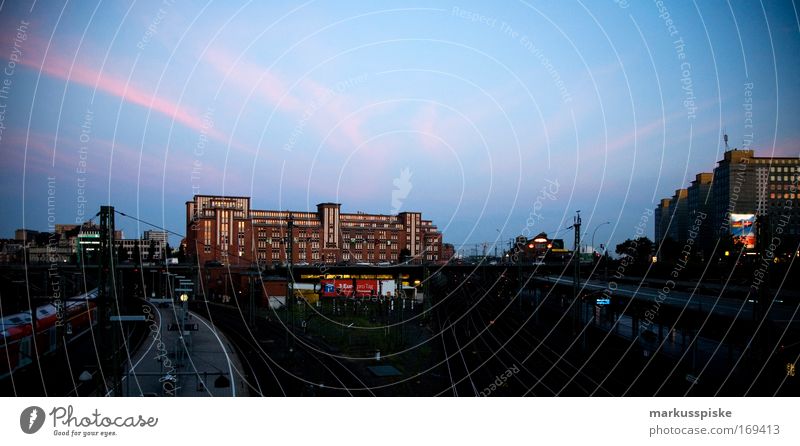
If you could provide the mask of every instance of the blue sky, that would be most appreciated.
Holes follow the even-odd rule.
[[[587,234],[605,220],[594,241],[612,245],[632,236],[644,210],[689,183],[697,172],[711,171],[723,152],[722,129],[730,135],[730,146],[754,148],[758,155],[800,156],[798,61],[800,25],[792,2],[603,2],[403,2],[211,3],[178,1],[111,3],[4,2],[0,11],[0,56],[8,97],[0,97],[2,166],[0,235],[9,238],[16,227],[47,229],[49,177],[55,178],[55,214],[59,224],[79,220],[83,196],[92,215],[104,202],[182,234],[185,230],[184,202],[195,193],[252,196],[256,209],[313,209],[318,202],[341,201],[344,210],[390,213],[395,182],[408,167],[411,186],[399,209],[420,210],[444,230],[445,240],[459,245],[507,239],[524,231],[553,233],[571,224],[573,212],[581,209]],[[128,238],[149,228],[119,219]],[[752,128],[745,113],[752,98]]]

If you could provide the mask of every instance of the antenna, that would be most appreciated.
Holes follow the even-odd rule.
[[[728,136],[724,128],[723,130],[724,134],[723,137],[725,145],[725,150],[728,151],[729,151],[728,138]]]

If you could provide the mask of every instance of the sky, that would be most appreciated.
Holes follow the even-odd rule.
[[[0,211],[0,237],[12,237],[16,228],[47,230],[49,223],[74,223],[93,217],[103,203],[181,235],[185,232],[185,203],[195,194],[245,195],[256,209],[314,210],[319,202],[340,202],[344,212],[390,213],[407,210],[420,211],[443,231],[445,241],[471,253],[476,242],[503,247],[512,236],[543,232],[568,240],[574,212],[581,210],[585,241],[611,246],[633,236],[642,221],[653,236],[651,211],[659,200],[688,185],[697,172],[711,172],[725,149],[722,134],[728,133],[731,147],[754,149],[758,156],[800,156],[800,118],[800,22],[793,2],[680,1],[410,2],[196,2],[167,0],[126,2],[44,2],[4,1],[0,6]],[[116,225],[132,238],[151,227],[118,216]]]

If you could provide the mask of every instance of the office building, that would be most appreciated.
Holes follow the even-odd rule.
[[[685,242],[689,234],[686,229],[691,229],[702,215],[708,215],[694,240],[705,251],[711,249],[719,238],[731,235],[731,214],[751,214],[770,222],[770,230],[774,235],[778,230],[782,240],[796,241],[800,233],[800,213],[798,207],[797,183],[800,176],[800,159],[793,157],[756,157],[753,150],[732,149],[726,151],[712,173],[698,173],[688,190],[680,189],[669,199],[663,199],[656,208],[655,238],[657,242],[668,236],[681,243]],[[684,201],[687,205],[683,208],[680,201]],[[788,241],[783,246],[791,246]],[[663,215],[666,208],[668,216]]]
[[[341,205],[337,203],[319,203],[315,211],[251,210],[250,197],[232,197],[197,195],[186,204],[187,237],[185,242],[187,254],[198,258],[200,263],[215,261],[225,264],[284,264],[291,260],[294,264],[339,263],[381,263],[402,261],[404,256],[415,262],[438,262],[442,254],[442,235],[430,220],[424,220],[420,212],[402,212],[396,215],[341,212]]]

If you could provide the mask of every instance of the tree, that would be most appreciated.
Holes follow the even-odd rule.
[[[646,237],[640,237],[632,240],[630,239],[625,240],[623,243],[616,245],[615,253],[623,257],[628,257],[633,259],[633,263],[642,265],[650,262],[651,256],[653,249],[653,242]]]
[[[681,254],[681,247],[679,243],[670,237],[665,237],[661,243],[660,248],[657,244],[656,247],[659,250],[656,254],[660,261],[671,263],[677,260]]]
[[[180,244],[177,256],[179,263],[184,263],[186,260],[186,254],[185,247],[183,243]]]

